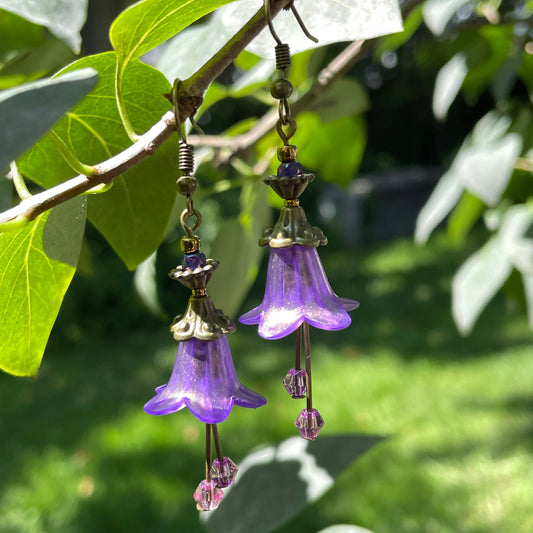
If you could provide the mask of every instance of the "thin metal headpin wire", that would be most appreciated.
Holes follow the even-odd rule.
[[[294,0],[292,0],[286,7],[285,9],[291,9],[291,10],[303,32],[311,41],[312,41],[318,44],[319,40],[309,32],[304,23],[294,4]],[[265,12],[268,25],[271,33],[273,37],[276,41],[279,46],[282,42],[275,30],[273,24],[272,20],[270,0],[264,0]]]

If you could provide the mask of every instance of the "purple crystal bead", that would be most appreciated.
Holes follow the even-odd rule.
[[[224,457],[220,460],[216,458],[212,463],[210,474],[213,480],[219,488],[224,488],[231,485],[237,473],[238,469],[235,463],[228,457]]]
[[[305,398],[306,390],[306,373],[304,369],[291,368],[288,372],[283,381],[283,383],[288,393],[295,399],[300,399]]]
[[[304,175],[304,170],[300,163],[296,161],[290,161],[285,163],[281,163],[278,167],[277,172],[277,177],[293,177],[300,176]]]
[[[183,255],[182,266],[185,269],[195,270],[197,268],[206,266],[207,262],[206,256],[201,252],[199,251]]]
[[[200,511],[210,511],[216,509],[219,505],[223,496],[223,492],[216,484],[214,480],[208,481],[204,479],[200,483],[194,493],[194,499],[197,504],[197,509]]]
[[[314,409],[303,409],[295,421],[295,425],[303,438],[309,440],[315,440],[318,436],[324,424],[324,419],[317,410],[313,408]]]

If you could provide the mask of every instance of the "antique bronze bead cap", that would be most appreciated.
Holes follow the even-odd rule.
[[[219,260],[207,259],[200,249],[200,241],[197,236],[181,238],[181,249],[185,253],[183,264],[178,266],[169,273],[170,277],[178,281],[192,291],[185,313],[176,317],[170,328],[176,341],[184,341],[193,338],[205,341],[215,340],[226,334],[232,333],[235,329],[235,325],[221,310],[217,309],[211,299],[207,294],[206,287],[214,271],[219,267]]]
[[[279,196],[285,200],[285,206],[281,208],[278,220],[273,228],[268,228],[259,241],[259,246],[268,246],[272,248],[282,248],[297,245],[309,247],[316,247],[327,244],[327,239],[320,228],[311,226],[307,220],[304,210],[300,207],[298,198],[304,191],[309,183],[316,177],[312,174],[306,174],[296,160],[297,154],[297,147],[289,144],[278,148],[278,158],[281,163],[277,174],[265,178],[264,182],[272,188]]]

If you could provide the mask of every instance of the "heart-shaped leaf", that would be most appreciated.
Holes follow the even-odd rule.
[[[153,253],[163,238],[176,193],[175,184],[176,177],[173,147],[170,141],[153,155],[115,179],[113,187],[103,194],[91,195],[88,201],[88,215],[91,221],[104,236],[131,270]],[[99,82],[95,89],[56,125],[53,131],[75,155],[80,161],[92,165],[107,159],[128,147],[131,143],[122,127],[114,96],[114,79],[116,56],[110,52],[84,58],[69,66],[67,70],[90,66],[99,72]],[[161,73],[135,59],[129,64],[124,89],[124,100],[134,126],[140,131],[147,131],[170,108],[164,94],[170,92],[170,85]],[[74,172],[68,165],[49,138],[44,138],[23,157],[19,164],[20,170],[38,184],[47,187],[57,184],[73,176]]]

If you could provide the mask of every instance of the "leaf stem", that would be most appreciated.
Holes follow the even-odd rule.
[[[52,129],[49,133],[49,137],[68,165],[75,171],[88,177],[96,176],[96,171],[95,167],[85,164],[80,161],[72,150]]]
[[[10,163],[10,171],[12,179],[14,185],[18,195],[21,200],[26,200],[32,196],[27,187],[22,174],[21,174],[15,161]]]
[[[122,89],[122,82],[124,74],[124,68],[121,62],[119,62],[119,58],[117,55],[117,61],[115,75],[115,96],[118,112],[125,130],[128,136],[132,142],[136,142],[139,138],[133,127],[128,115],[123,98]]]

